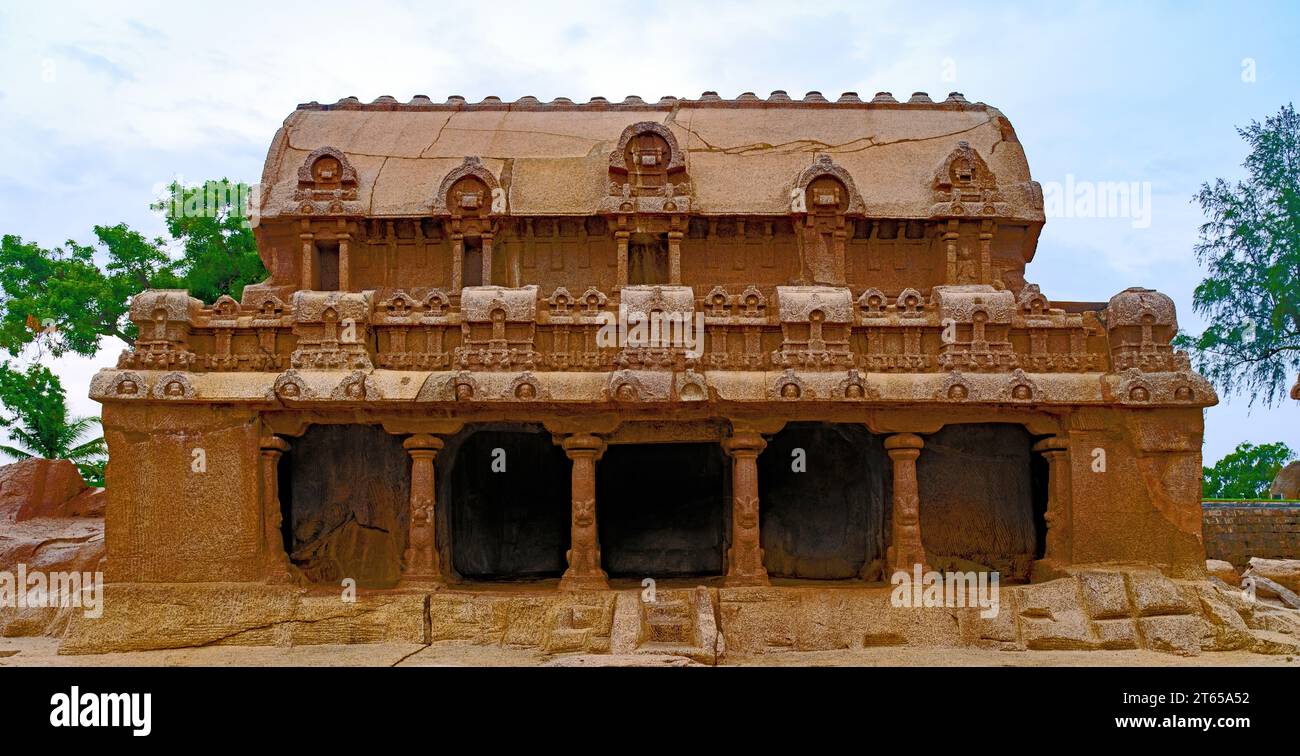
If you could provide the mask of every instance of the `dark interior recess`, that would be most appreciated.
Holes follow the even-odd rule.
[[[1035,438],[1021,425],[991,423],[951,425],[928,437],[917,463],[922,539],[933,566],[972,569],[978,566],[999,570],[1004,580],[1026,580],[1033,560],[1043,553],[1046,494],[1046,467],[1032,449]]]
[[[451,562],[456,572],[463,578],[485,580],[559,577],[566,567],[565,554],[569,544],[571,463],[562,448],[553,443],[551,434],[540,429],[520,428],[471,429],[452,439],[439,455],[440,498],[449,525]]]
[[[666,284],[670,282],[668,244],[666,234],[634,234],[629,241],[628,252],[628,281],[630,285],[643,285]]]
[[[340,289],[340,258],[339,245],[335,243],[317,243],[316,247],[317,253],[317,273],[318,281],[317,290],[324,291],[334,291]]]
[[[285,547],[295,565],[313,582],[336,584],[346,578],[355,579],[360,587],[381,588],[396,585],[401,575],[401,559],[406,543],[409,520],[410,465],[400,437],[387,433],[378,425],[314,425],[300,437],[288,439],[291,447],[280,464],[279,473]]]
[[[611,445],[597,465],[597,518],[603,565],[611,577],[659,577],[720,575],[723,570],[727,517],[729,463],[717,443],[684,443],[676,444]]]
[[[483,278],[483,253],[481,237],[464,237],[463,242],[462,285],[466,287],[480,286],[485,285]]]
[[[884,514],[889,494],[889,467],[881,439],[858,424],[793,423],[769,439],[768,446],[758,458],[762,547],[766,568],[771,576],[823,579],[856,578],[877,570],[885,550]],[[805,471],[795,472],[796,452],[801,453]]]

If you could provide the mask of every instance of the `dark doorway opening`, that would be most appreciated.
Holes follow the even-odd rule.
[[[316,289],[322,291],[337,291],[340,286],[340,279],[339,262],[340,258],[339,245],[335,243],[316,243],[317,276]]]
[[[289,439],[291,447],[280,464],[279,473],[285,547],[292,561],[311,582],[338,584],[343,578],[355,578],[359,587],[380,588],[396,586],[401,574],[401,556],[406,547],[409,517],[410,465],[400,437],[392,435],[375,425],[314,425],[297,439]]]
[[[462,286],[470,287],[486,285],[483,279],[483,253],[481,237],[464,237],[463,242]]]
[[[1042,556],[1044,546],[1046,497],[1046,466],[1032,450],[1035,438],[1021,425],[992,423],[951,425],[927,437],[917,464],[922,539],[933,568],[996,569],[1004,580],[1027,580],[1034,559]]]
[[[723,570],[729,490],[729,466],[720,445],[714,443],[684,443],[676,444],[611,445],[597,464],[597,520],[604,569],[613,577],[663,577],[721,575]]]
[[[666,234],[633,234],[629,240],[628,253],[628,285],[653,285],[670,283],[668,242]]]
[[[471,428],[450,439],[438,458],[440,486],[439,501],[445,518],[438,531],[450,534],[449,548],[453,570],[463,578],[483,580],[560,577],[566,567],[565,552],[569,547],[571,463],[562,449],[553,443],[551,434],[538,427],[523,425],[496,425]]]
[[[791,423],[773,437],[758,459],[762,545],[766,570],[771,576],[822,579],[879,578],[884,556],[885,542],[884,517],[890,493],[888,460],[881,439],[859,424]]]

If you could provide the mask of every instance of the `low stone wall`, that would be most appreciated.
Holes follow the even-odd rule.
[[[1300,559],[1300,502],[1275,503],[1263,502],[1223,502],[1205,502],[1203,509],[1203,534],[1207,558],[1225,560],[1240,569],[1246,567],[1251,557],[1278,559]]]

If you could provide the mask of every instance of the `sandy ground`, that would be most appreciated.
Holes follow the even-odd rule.
[[[0,666],[454,666],[568,666],[651,666],[700,666],[679,657],[588,655],[546,656],[534,650],[449,642],[424,646],[413,644],[328,645],[288,647],[247,647],[219,646],[185,649],[70,656],[57,654],[57,638],[0,638]],[[1300,657],[1260,655],[1247,652],[1218,652],[1189,657],[1146,651],[1011,651],[886,647],[850,650],[778,653],[747,657],[728,656],[720,666],[771,666],[792,667],[853,666],[1012,666],[1040,667],[1061,666],[1178,666],[1201,667],[1284,666],[1300,668]]]

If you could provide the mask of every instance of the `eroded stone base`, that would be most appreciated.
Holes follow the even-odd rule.
[[[306,645],[330,643],[429,642],[426,621],[428,595],[422,592],[389,591],[360,593],[354,602],[343,602],[341,592],[319,593],[288,586],[241,583],[208,584],[107,584],[104,589],[104,608],[101,618],[89,618],[79,609],[62,610],[71,613],[71,623],[60,647],[60,653],[75,654],[223,645]]]
[[[1216,581],[1176,581],[1144,568],[1075,568],[1072,575],[1045,583],[1003,587],[996,616],[980,607],[896,607],[889,585],[796,584],[749,588],[707,587],[660,589],[649,603],[638,588],[573,593],[556,591],[554,583],[452,586],[422,590],[364,592],[349,604],[339,594],[260,584],[108,585],[103,617],[95,620],[74,613],[59,652],[76,654],[218,645],[293,645],[396,642],[428,644],[444,641],[536,649],[545,654],[667,655],[713,665],[728,653],[740,656],[892,646],[1026,650],[1148,650],[1194,656],[1204,651],[1251,650],[1261,653],[1300,654],[1300,612],[1246,600],[1240,590]]]

